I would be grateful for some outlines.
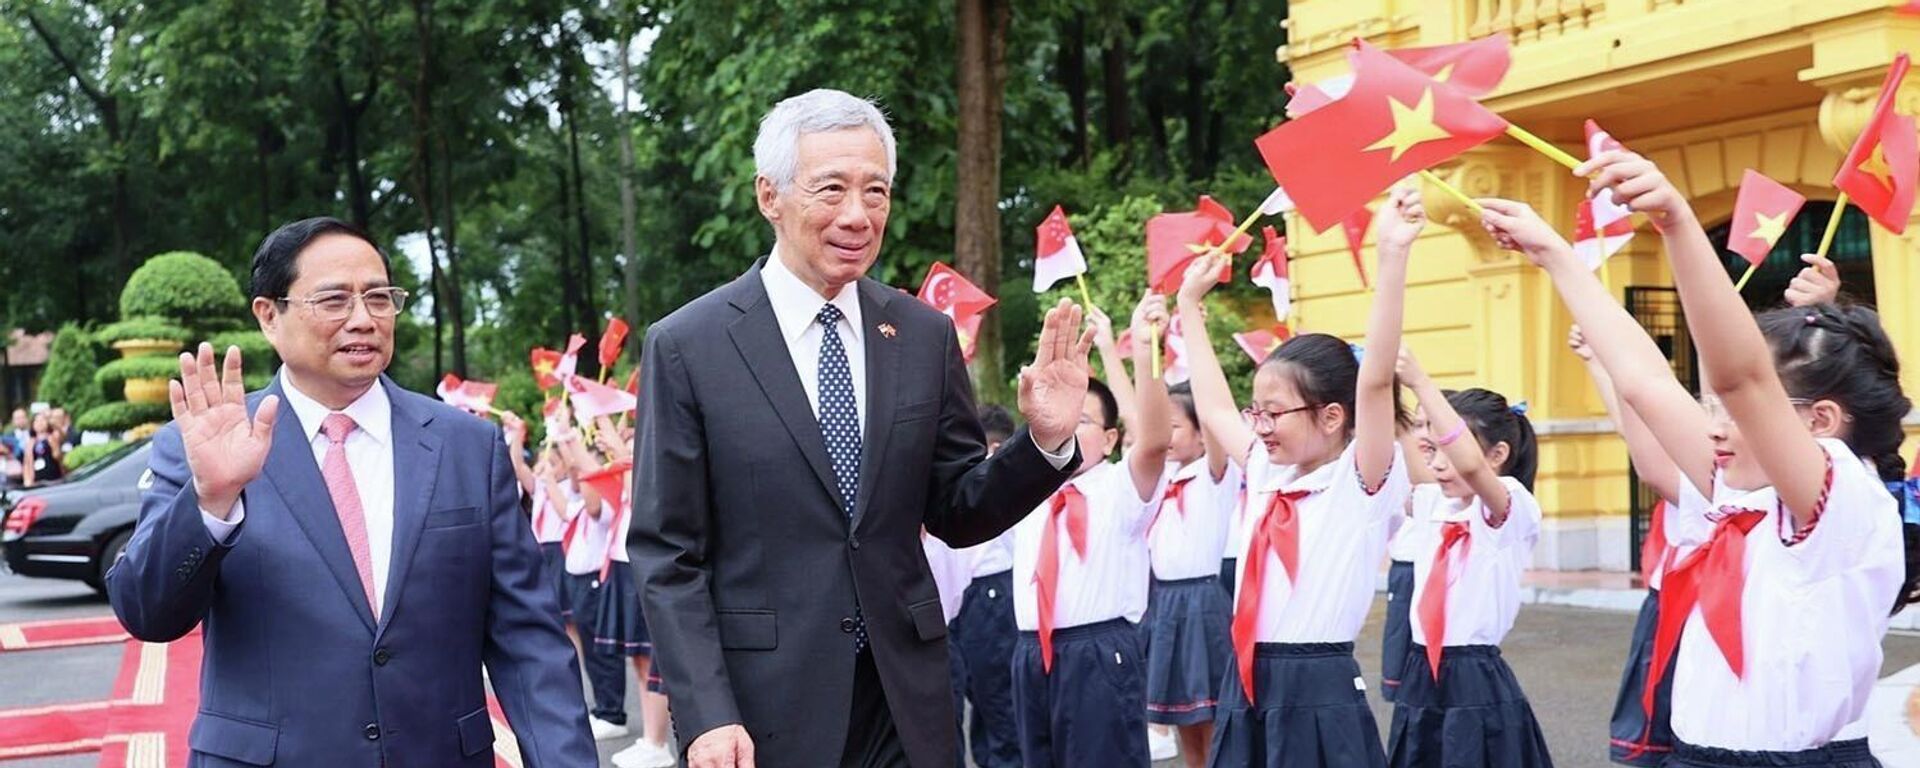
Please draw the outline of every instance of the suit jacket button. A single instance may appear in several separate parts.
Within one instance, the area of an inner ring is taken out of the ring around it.
[[[377,723],[368,723],[364,728],[364,734],[366,739],[370,741],[377,741],[380,737],[380,729]]]
[[[373,655],[373,661],[376,666],[383,666],[388,663],[391,657],[390,652],[384,648],[378,648]]]
[[[857,550],[860,548],[861,544],[860,540],[857,538],[851,538],[850,541],[850,545],[853,550]]]
[[[839,625],[841,632],[851,634],[856,630],[857,626],[855,620],[849,617],[841,619]]]

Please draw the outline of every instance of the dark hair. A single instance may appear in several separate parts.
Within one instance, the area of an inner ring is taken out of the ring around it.
[[[283,298],[297,277],[297,257],[314,240],[329,234],[343,234],[366,241],[379,255],[391,281],[391,260],[367,232],[345,221],[330,217],[313,217],[282,225],[263,240],[252,257],[249,289],[250,297]]]
[[[979,413],[979,418],[988,442],[1004,442],[1010,438],[1016,429],[1014,421],[1007,409],[1001,406],[988,404],[981,407]]]
[[[1169,398],[1173,404],[1177,406],[1180,412],[1184,413],[1189,423],[1198,429],[1200,424],[1197,414],[1197,408],[1189,381],[1167,387]]]
[[[1350,438],[1354,428],[1359,362],[1353,345],[1338,337],[1322,333],[1308,333],[1295,336],[1283,343],[1258,365],[1257,370],[1270,370],[1288,377],[1305,400],[1303,405],[1322,406],[1336,403],[1343,406],[1345,417],[1344,431]],[[1395,388],[1394,417],[1397,424],[1410,423],[1408,414]]]
[[[1119,409],[1117,400],[1109,386],[1099,379],[1090,377],[1088,381],[1088,391],[1099,399],[1101,406],[1103,429],[1119,429]]]
[[[1535,432],[1528,418],[1515,409],[1504,396],[1486,389],[1471,388],[1465,390],[1444,392],[1448,403],[1462,419],[1483,450],[1491,450],[1496,444],[1504,442],[1508,445],[1508,454],[1504,464],[1496,469],[1499,474],[1515,478],[1529,491],[1533,491],[1538,465],[1538,450]]]
[[[1882,481],[1903,480],[1907,465],[1898,452],[1904,439],[1901,421],[1913,407],[1900,388],[1898,356],[1875,311],[1864,306],[1820,304],[1811,306],[1782,308],[1761,314],[1755,319],[1771,348],[1780,379],[1789,397],[1834,401],[1851,417],[1842,439],[1854,453],[1871,463]],[[1896,612],[1909,603],[1920,601],[1920,527],[1903,525],[1907,562],[1906,580],[1894,607]]]

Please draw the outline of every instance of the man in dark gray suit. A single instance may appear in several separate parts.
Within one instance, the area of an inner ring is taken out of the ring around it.
[[[873,104],[838,91],[817,90],[783,101],[763,118],[755,145],[757,202],[775,232],[773,251],[741,276],[654,324],[647,337],[635,474],[634,563],[678,733],[693,768],[800,766],[949,766],[957,751],[943,615],[919,538],[923,529],[959,548],[992,539],[1046,500],[1080,462],[1072,441],[1086,395],[1091,332],[1080,333],[1081,310],[1065,301],[1048,312],[1034,362],[1020,373],[1019,406],[1029,425],[989,460],[954,326],[946,316],[865,275],[879,253],[893,191],[894,149],[891,129]]]

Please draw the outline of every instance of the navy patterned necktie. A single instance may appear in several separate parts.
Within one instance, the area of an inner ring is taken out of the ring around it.
[[[837,329],[844,316],[838,306],[828,303],[822,307],[816,318],[822,329],[818,366],[818,419],[843,504],[843,511],[851,520],[858,496],[862,441],[854,388],[846,349]],[[856,607],[854,639],[856,654],[867,647],[867,635],[863,618]]]

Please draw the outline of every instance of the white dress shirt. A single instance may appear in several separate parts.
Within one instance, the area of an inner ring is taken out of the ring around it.
[[[959,554],[967,558],[972,567],[971,578],[980,578],[1009,571],[1013,565],[1013,531],[1010,529],[997,537],[984,543],[959,550]]]
[[[1298,589],[1275,554],[1265,553],[1264,587],[1256,625],[1257,642],[1280,643],[1349,642],[1355,641],[1372,605],[1381,562],[1385,555],[1389,516],[1402,513],[1411,490],[1402,452],[1396,443],[1390,470],[1380,489],[1370,495],[1361,485],[1352,441],[1338,458],[1300,477],[1295,467],[1271,464],[1263,445],[1256,442],[1248,449],[1248,495],[1244,535],[1250,548],[1254,530],[1264,522],[1275,491],[1311,491],[1296,504]],[[1236,596],[1248,588],[1244,582],[1249,555],[1242,550],[1236,568]]]
[[[367,535],[376,615],[381,611],[391,561],[394,525],[394,460],[391,404],[383,386],[378,383],[342,410],[357,425],[345,441],[346,457],[363,510]],[[317,468],[324,472],[324,461],[331,442],[320,430],[323,422],[333,412],[302,392],[281,371],[280,376],[283,403],[299,421],[309,444]],[[225,542],[245,517],[244,505],[237,501],[228,519],[224,521],[202,510],[203,520],[215,541]]]
[[[965,550],[955,550],[940,539],[927,533],[923,529],[921,536],[924,554],[928,562],[942,607],[944,620],[950,624],[958,614],[962,606],[965,591],[971,580],[972,563]]]
[[[1412,639],[1415,644],[1431,645],[1419,612],[1441,539],[1441,526],[1458,521],[1469,525],[1467,539],[1455,543],[1450,553],[1445,609],[1446,633],[1442,646],[1499,645],[1510,630],[1520,608],[1521,579],[1538,538],[1542,515],[1536,499],[1513,477],[1500,478],[1511,498],[1507,519],[1496,529],[1486,521],[1486,507],[1477,496],[1466,499],[1449,499],[1434,486],[1435,491],[1415,495],[1421,506],[1399,532],[1401,537],[1415,536],[1425,547],[1414,553],[1415,577],[1410,614]]]
[[[856,416],[860,424],[863,447],[865,442],[867,410],[867,384],[863,318],[856,284],[844,285],[831,300],[822,296],[789,269],[776,248],[767,258],[759,273],[771,307],[810,406],[818,420],[819,414],[819,357],[824,335],[817,320],[821,308],[830,302],[839,309],[844,319],[835,325],[847,357],[854,392]],[[1075,442],[1071,438],[1057,454],[1034,442],[1055,469],[1063,468],[1072,458]]]
[[[1793,751],[1816,748],[1836,740],[1864,737],[1863,711],[1883,663],[1881,642],[1905,571],[1898,505],[1876,474],[1838,440],[1820,439],[1832,469],[1826,504],[1808,537],[1790,546],[1783,539],[1794,523],[1771,487],[1745,492],[1727,488],[1716,478],[1713,501],[1706,500],[1691,483],[1681,482],[1679,505],[1669,505],[1667,533],[1674,544],[1698,544],[1710,538],[1715,522],[1730,510],[1751,509],[1767,513],[1745,538],[1745,581],[1741,604],[1745,677],[1735,677],[1697,607],[1689,616],[1674,657],[1672,727],[1676,737],[1689,744],[1738,750]]]
[[[1238,506],[1241,471],[1230,461],[1218,482],[1212,476],[1205,455],[1184,465],[1168,464],[1167,498],[1162,501],[1151,521],[1147,532],[1152,578],[1168,581],[1219,576],[1230,522]],[[1178,504],[1170,496],[1175,483],[1185,483]]]
[[[1036,577],[1042,539],[1048,522],[1055,519],[1059,569],[1055,587],[1054,628],[1062,629],[1120,618],[1139,623],[1148,603],[1149,569],[1145,530],[1152,513],[1158,506],[1167,483],[1164,474],[1148,498],[1143,501],[1125,458],[1119,463],[1101,462],[1067,482],[1081,492],[1087,504],[1086,552],[1084,559],[1073,551],[1067,527],[1067,515],[1050,516],[1051,499],[1015,525],[1013,583],[1016,624],[1021,631],[1037,631],[1039,613]]]

